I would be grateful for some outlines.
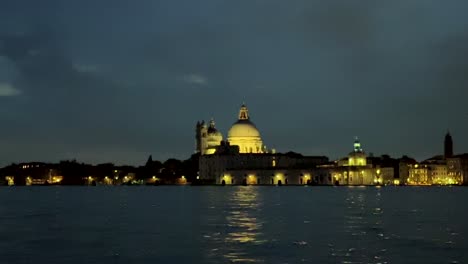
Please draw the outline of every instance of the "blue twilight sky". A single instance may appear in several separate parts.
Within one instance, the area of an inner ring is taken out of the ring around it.
[[[54,161],[75,158],[81,161],[94,163],[113,161],[119,164],[143,165],[150,153],[155,159],[188,158],[194,150],[194,126],[197,120],[215,118],[218,128],[225,134],[236,118],[240,105],[245,101],[267,147],[283,151],[291,150],[312,155],[325,155],[336,158],[346,155],[352,148],[354,136],[360,136],[365,151],[396,156],[407,154],[422,159],[442,152],[443,136],[449,128],[454,138],[455,152],[468,152],[468,15],[468,0],[438,1],[422,0],[298,1],[268,0],[246,1],[192,0],[138,0],[75,0],[2,0],[0,11],[0,165],[21,161]]]

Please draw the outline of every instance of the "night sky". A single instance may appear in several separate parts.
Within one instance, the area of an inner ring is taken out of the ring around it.
[[[421,160],[443,152],[443,138],[448,129],[453,135],[455,153],[468,152],[468,15],[468,1],[393,0],[389,1],[301,1],[265,0],[254,1],[186,0],[148,1],[110,0],[104,1],[2,0],[0,7],[0,165],[23,161],[43,161],[52,162],[75,158],[80,161],[94,163],[111,161],[120,164],[141,165],[151,153],[154,159],[187,158],[194,152],[194,128],[197,120],[214,118],[224,135],[236,119],[240,105],[246,103],[267,147],[282,152],[291,150],[310,155],[326,155],[333,159],[347,155],[352,149],[354,137],[359,136],[365,151],[375,155],[388,154],[397,157],[407,154]]]

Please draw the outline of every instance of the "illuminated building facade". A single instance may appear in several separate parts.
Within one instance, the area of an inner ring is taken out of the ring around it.
[[[407,179],[404,183],[410,185],[459,185],[467,183],[468,171],[468,154],[454,155],[453,152],[453,141],[450,133],[446,133],[444,141],[444,155],[439,155],[423,161],[419,163],[409,165],[408,173],[409,175]]]
[[[457,185],[463,183],[462,160],[455,157],[447,159],[444,158],[444,156],[436,156],[419,163],[410,165],[409,172],[409,176],[405,184],[412,185]]]
[[[239,153],[239,146],[231,146],[228,142],[224,142],[213,155],[204,155],[200,157],[199,164],[199,174],[201,180],[216,184],[225,185],[237,184],[252,185],[262,184],[263,185],[280,185],[284,184],[297,185],[311,184],[314,179],[313,176],[314,169],[320,164],[328,163],[328,158],[321,156],[304,156],[293,153],[280,154],[274,153]]]
[[[454,178],[455,182],[456,180],[460,184],[468,185],[468,153],[463,153],[465,154],[456,155],[451,157],[447,159],[447,172],[449,177]]]
[[[56,184],[60,184],[64,177],[60,175],[57,169],[51,168],[48,164],[40,162],[31,162],[29,163],[22,163],[16,166],[17,170],[15,175],[9,175],[5,177],[6,185],[41,185]]]
[[[215,122],[212,118],[208,126],[207,126],[204,121],[200,122],[197,122],[196,127],[196,151],[202,155],[207,155],[212,154],[215,152],[217,145],[218,147],[223,139],[222,134],[215,128]]]
[[[262,140],[260,133],[253,122],[250,119],[249,111],[245,105],[242,105],[239,111],[238,120],[233,124],[228,132],[227,142],[232,146],[239,146],[239,153],[254,153],[258,154],[267,152]],[[214,120],[211,120],[209,126],[206,125],[204,121],[196,123],[196,152],[202,155],[210,155],[215,153],[217,147],[221,145],[221,141],[223,141],[223,135],[216,129]]]
[[[368,164],[366,155],[361,146],[360,140],[356,137],[353,146],[353,151],[349,154],[347,158],[343,158],[336,162],[336,166],[328,168],[330,172],[332,184],[337,185],[373,185],[394,184],[394,167],[387,167],[373,166],[372,164]]]

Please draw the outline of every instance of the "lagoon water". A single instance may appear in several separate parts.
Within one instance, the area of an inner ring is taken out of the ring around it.
[[[49,187],[0,187],[0,263],[68,263],[131,264],[138,263],[426,263],[468,263],[468,188],[456,187],[285,187],[248,186],[224,187],[159,186],[155,187],[74,187],[53,186]]]

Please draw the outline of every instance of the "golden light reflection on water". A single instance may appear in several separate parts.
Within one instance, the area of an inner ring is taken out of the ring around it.
[[[258,239],[261,234],[262,224],[255,216],[254,213],[261,209],[261,203],[259,200],[257,187],[240,187],[235,191],[229,199],[229,210],[226,217],[228,231],[225,238],[228,252],[224,254],[225,258],[232,262],[262,262],[260,259],[251,257],[245,249],[250,245],[258,245],[263,243],[266,241]]]

